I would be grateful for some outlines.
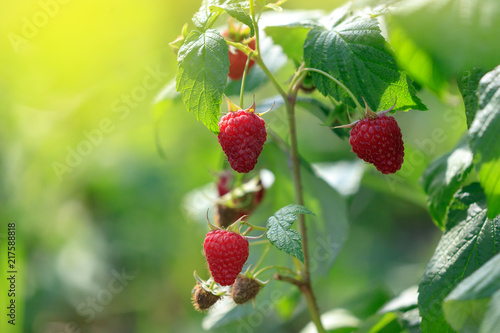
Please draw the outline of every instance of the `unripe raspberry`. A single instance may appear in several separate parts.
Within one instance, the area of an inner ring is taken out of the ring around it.
[[[207,261],[209,265],[209,269],[215,281],[222,286],[232,285],[238,275],[241,271],[249,255],[249,244],[247,239],[240,235],[230,231],[222,230],[213,230],[206,235],[204,243],[204,250]]]
[[[349,141],[353,149],[357,156],[367,162],[374,164],[375,167],[384,174],[394,173],[400,169],[404,159],[404,148],[401,131],[396,121],[393,117],[389,117],[385,115],[378,115],[375,117],[368,117],[359,121],[351,131]]]
[[[236,304],[243,304],[255,298],[259,292],[261,288],[259,282],[252,278],[250,278],[242,274],[239,274],[233,286],[232,287],[231,296],[233,300]]]
[[[241,110],[235,112],[229,112],[223,117],[219,123],[219,128],[220,132],[218,136],[219,143],[227,156],[230,166],[236,171],[240,173],[247,173],[254,169],[267,137],[264,119],[252,112]]]
[[[224,171],[219,176],[216,183],[219,196],[219,200],[215,203],[214,219],[215,225],[222,228],[226,228],[240,218],[244,216],[249,216],[255,210],[262,200],[264,195],[265,190],[260,179],[261,178],[244,179],[243,182],[243,186],[240,186],[238,192],[234,192],[229,196],[223,196],[234,190],[234,173],[231,171]],[[257,184],[250,186],[244,186],[250,184]]]
[[[202,312],[209,309],[212,306],[222,297],[215,295],[201,287],[199,283],[197,283],[194,289],[194,291],[192,297],[192,303],[196,310]]]

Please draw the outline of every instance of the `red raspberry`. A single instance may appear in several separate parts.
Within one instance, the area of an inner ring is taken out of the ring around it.
[[[384,174],[394,173],[400,169],[404,159],[404,148],[401,131],[396,121],[393,117],[389,117],[385,115],[379,115],[375,118],[367,117],[358,122],[351,131],[349,141],[352,147],[353,152],[360,158],[367,162],[374,164],[375,167]]]
[[[242,110],[234,112],[230,112],[223,117],[219,123],[220,132],[218,136],[219,143],[227,156],[230,166],[236,171],[240,173],[247,173],[254,169],[267,137],[264,119],[254,113]]]
[[[224,230],[215,230],[209,232],[206,236],[204,243],[204,249],[206,258],[209,265],[209,269],[215,281],[222,286],[232,285],[241,271],[249,255],[249,244],[246,238],[236,233]]]
[[[220,197],[230,192],[231,190],[231,182],[233,177],[231,173],[231,171],[226,171],[222,173],[221,173],[217,182],[217,188],[219,196]]]

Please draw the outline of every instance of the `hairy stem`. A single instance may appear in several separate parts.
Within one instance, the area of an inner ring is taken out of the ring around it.
[[[315,296],[312,290],[311,284],[310,283],[306,285],[304,285],[301,289],[301,291],[304,295],[306,299],[311,317],[311,318],[315,325],[317,329],[318,333],[326,333],[326,330],[325,330],[321,321],[320,315]]]
[[[256,45],[256,50],[253,56],[255,61],[268,77],[276,89],[283,98],[285,103],[289,121],[289,133],[291,140],[291,169],[294,186],[295,198],[296,203],[300,205],[304,205],[303,195],[300,171],[300,162],[298,150],[297,134],[295,116],[295,103],[299,85],[301,80],[304,76],[298,71],[295,76],[292,84],[288,90],[287,94],[262,60],[260,51],[259,30],[256,18],[254,4],[254,0],[249,0],[250,12],[255,31]],[[310,278],[309,256],[307,234],[307,229],[304,215],[300,214],[298,223],[302,241],[303,252],[305,260],[303,269],[299,273],[300,279],[291,278],[286,276],[278,275],[274,278],[295,284],[299,288],[306,298],[309,310],[312,320],[315,324],[319,333],[326,333],[320,319],[320,315],[312,289]]]
[[[295,106],[297,94],[302,80],[305,76],[297,76],[297,79],[292,81],[287,100],[287,110],[289,121],[289,133],[291,141],[291,170],[293,179],[295,194],[295,200],[297,204],[304,205],[304,201],[303,192],[300,169],[300,161],[298,151],[298,145],[296,124],[295,115]],[[304,214],[299,214],[299,228],[302,239],[302,245],[304,257],[304,268],[301,274],[301,282],[298,286],[301,291],[304,295],[306,299],[311,317],[319,333],[326,332],[320,320],[320,314],[312,288],[310,277],[310,270],[307,228]]]

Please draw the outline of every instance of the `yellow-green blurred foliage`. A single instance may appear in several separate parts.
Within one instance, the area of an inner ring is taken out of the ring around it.
[[[175,56],[167,44],[181,33],[182,24],[189,21],[200,4],[200,0],[85,1],[39,0],[0,1],[0,233],[4,234],[8,221],[17,223],[18,302],[16,327],[7,326],[3,309],[0,332],[200,332],[203,315],[194,312],[189,300],[194,269],[203,270],[202,242],[206,227],[184,218],[181,207],[183,196],[191,190],[213,180],[210,172],[220,166],[221,154],[216,138],[181,107],[169,110],[157,125],[152,114],[152,100],[161,88],[175,76]],[[345,247],[352,255],[339,259],[339,271],[323,283],[338,285],[324,295],[336,293],[345,299],[372,284],[368,268],[352,263],[361,255],[354,243]],[[310,148],[305,155],[312,158],[330,156],[336,148],[325,148],[324,140],[315,141],[315,128],[300,131],[301,141]],[[332,11],[341,1],[309,1],[289,0],[285,8],[317,8]],[[432,121],[426,113],[419,124],[408,115],[401,116],[410,137]],[[345,153],[350,149],[325,128],[319,135],[331,139]],[[354,235],[365,240],[364,256],[368,250],[371,228]],[[415,207],[409,209],[431,226],[422,205]],[[358,200],[365,203],[374,196],[368,190]],[[116,274],[125,274],[130,279],[117,283]],[[437,149],[436,155],[453,145],[454,136],[446,147]],[[2,288],[1,309],[5,308],[7,300]],[[335,305],[335,301],[321,300],[322,304]],[[158,146],[166,154],[163,158],[158,151]],[[404,204],[398,212],[408,210]],[[378,266],[376,261],[365,267]],[[417,193],[419,203],[423,195]]]

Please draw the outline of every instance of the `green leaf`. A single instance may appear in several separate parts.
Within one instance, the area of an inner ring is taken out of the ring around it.
[[[426,110],[425,106],[416,95],[416,90],[406,73],[400,70],[380,30],[377,19],[368,19],[360,17],[356,17],[345,20],[330,30],[324,28],[314,28],[308,34],[304,47],[304,56],[307,67],[312,67],[326,72],[335,77],[351,90],[361,104],[364,99],[373,110],[387,109],[393,105],[397,97],[396,110],[407,110],[411,109]],[[331,96],[337,100],[346,102],[350,100],[345,91],[334,82],[319,73],[313,72],[312,75],[315,85],[322,94]]]
[[[294,221],[298,218],[296,214],[303,214],[316,215],[304,206],[293,204],[291,204],[280,209],[272,216],[268,219],[267,236],[270,242],[277,248],[295,257],[303,262],[304,260],[304,256],[302,250],[302,238],[296,230],[290,229]]]
[[[495,332],[500,326],[500,290],[498,290],[493,296],[491,300],[487,310],[484,316],[484,319],[480,327],[479,333],[486,333]]]
[[[446,80],[455,76],[457,72],[478,66],[490,69],[498,64],[500,57],[500,43],[498,43],[498,33],[500,29],[500,2],[496,0],[470,0],[466,1],[444,0],[410,0],[399,2],[399,7],[392,11],[389,22],[389,32],[396,26],[415,47],[422,52],[413,54],[417,58],[428,57],[434,71]],[[422,75],[430,75],[429,68],[424,68]],[[389,33],[392,43],[394,34]],[[396,43],[394,47],[399,49],[400,44]],[[418,68],[413,64],[413,69],[417,72]],[[415,59],[416,63],[422,59]],[[405,59],[410,61],[410,56]]]
[[[253,23],[251,17],[247,12],[245,8],[249,6],[248,1],[234,0],[229,0],[221,4],[210,6],[210,11],[215,11],[219,10],[227,12],[231,16],[249,27],[251,31],[251,36],[254,36],[255,33]]]
[[[176,80],[176,88],[182,95],[182,99],[188,111],[194,113],[197,119],[201,121],[214,133],[218,134],[218,121],[220,114],[220,107],[229,69],[228,47],[223,38],[217,31],[211,29],[204,32],[194,31],[189,35],[179,51],[178,58],[178,66]]]
[[[281,46],[286,55],[297,64],[302,63],[304,51],[303,50],[303,46],[307,36],[308,32],[312,29],[313,25],[308,23],[303,24],[292,24],[280,26],[269,26],[264,29],[265,33],[272,38],[274,43]]]
[[[421,182],[428,197],[427,201],[430,213],[436,225],[443,230],[445,227],[445,217],[449,206],[454,194],[465,180],[472,169],[473,165],[473,155],[468,142],[464,137],[453,151],[440,157],[431,163],[425,171],[422,177]]]
[[[478,90],[479,96],[479,109],[471,125],[469,130],[471,141],[471,146],[479,175],[481,185],[484,189],[488,203],[488,218],[496,217],[500,212],[500,142],[497,137],[500,132],[500,65],[492,71],[486,74],[480,81]]]
[[[445,320],[442,308],[442,302],[452,289],[497,254],[500,248],[500,217],[493,219],[487,219],[486,214],[487,208],[484,194],[478,183],[473,183],[456,193],[450,207],[446,223],[446,232],[442,237],[432,257],[427,266],[419,286],[419,307],[422,318],[422,332],[454,332]]]
[[[479,105],[478,90],[478,85],[480,80],[486,72],[484,69],[477,67],[470,70],[468,70],[460,74],[457,80],[458,87],[463,97],[466,115],[467,123],[467,127],[469,128],[478,110]]]
[[[443,304],[443,309],[447,320],[455,330],[462,332],[478,332],[490,300],[494,293],[500,290],[500,254],[499,253],[471,275],[460,283],[446,298]]]
[[[223,0],[202,0],[202,3],[198,11],[194,15],[192,19],[192,20],[196,27],[202,30],[202,31],[206,30],[207,24],[210,20],[213,14],[213,12],[209,8],[213,6],[217,6],[221,5],[222,1]]]

